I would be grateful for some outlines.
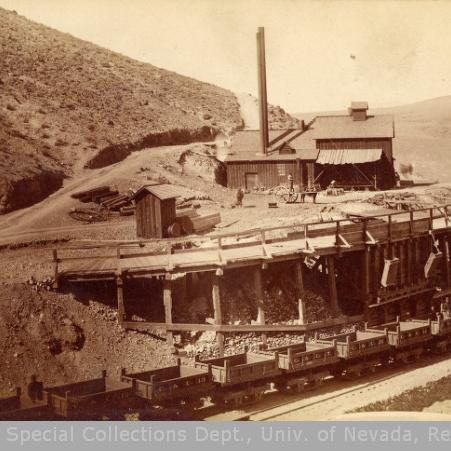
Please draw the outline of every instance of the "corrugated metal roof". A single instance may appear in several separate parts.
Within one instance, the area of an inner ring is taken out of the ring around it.
[[[316,162],[319,164],[331,164],[335,165],[346,164],[357,164],[377,161],[381,159],[382,155],[382,149],[321,149]]]
[[[161,200],[165,200],[180,197],[180,190],[176,187],[172,185],[168,184],[149,184],[142,187],[134,194],[133,198],[136,198],[141,192],[145,191],[152,194],[157,197]]]
[[[345,139],[368,138],[394,138],[394,132],[393,117],[389,115],[368,116],[366,120],[358,121],[354,121],[351,115],[339,115],[335,116],[318,116],[315,121],[313,139]]]

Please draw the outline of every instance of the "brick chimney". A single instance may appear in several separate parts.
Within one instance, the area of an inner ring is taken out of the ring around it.
[[[360,102],[351,102],[351,105],[348,110],[350,115],[354,121],[365,121],[367,118],[368,103],[363,101],[358,101]]]

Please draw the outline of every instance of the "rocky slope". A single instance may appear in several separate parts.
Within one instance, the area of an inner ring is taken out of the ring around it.
[[[121,367],[137,371],[160,366],[167,366],[173,363],[170,350],[164,339],[145,334],[124,331],[117,323],[117,314],[115,309],[108,305],[91,300],[89,297],[43,291],[37,293],[26,283],[0,286],[0,371],[0,397],[10,394],[16,385],[24,387],[33,373],[47,385],[52,385],[95,377],[105,368],[113,378],[118,378]]]
[[[63,176],[77,175],[83,168],[97,168],[120,161],[132,151],[159,145],[187,143],[212,139],[218,131],[228,132],[243,126],[239,103],[235,95],[230,91],[137,61],[33,22],[12,12],[0,8],[0,130],[0,213],[16,209],[40,200],[59,187]],[[270,108],[277,128],[293,123],[293,118],[278,109]]]

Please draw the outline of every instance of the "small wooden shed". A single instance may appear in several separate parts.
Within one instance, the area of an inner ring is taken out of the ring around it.
[[[176,223],[176,198],[180,196],[175,187],[169,184],[149,184],[142,187],[135,193],[134,197],[136,205],[136,211],[135,215],[137,236],[141,238],[162,238],[172,236],[171,227]]]

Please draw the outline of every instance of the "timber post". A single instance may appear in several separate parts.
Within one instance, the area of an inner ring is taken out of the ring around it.
[[[214,313],[214,319],[215,325],[221,325],[223,321],[222,320],[221,300],[220,293],[220,283],[219,276],[223,275],[222,269],[218,269],[213,275],[212,282],[212,297]],[[220,358],[224,356],[224,334],[221,332],[216,332],[216,339],[218,346],[219,354]]]
[[[365,246],[363,253],[362,270],[363,268],[362,275],[362,297],[364,305],[364,315],[366,320],[368,320],[368,306],[370,302],[370,268],[371,250],[369,246]]]
[[[264,325],[265,323],[264,297],[262,282],[262,270],[260,266],[257,266],[254,271],[254,283],[255,291],[257,298],[257,323]],[[263,346],[266,346],[267,342],[267,337],[266,333],[262,333],[261,337],[262,337]]]
[[[123,284],[124,286],[121,263],[121,256],[120,245],[117,248],[117,258],[116,281],[117,296],[118,314],[118,318],[119,324],[126,320],[126,315],[124,301]]]
[[[295,266],[295,278],[297,287],[298,309],[298,323],[302,325],[305,324],[306,317],[305,294],[303,276],[303,265],[302,261],[296,261]]]
[[[450,260],[449,262],[450,256],[449,243],[448,236],[446,235],[441,239],[441,243],[443,252],[443,264],[444,276],[447,289],[451,287],[451,281]]]
[[[166,274],[163,284],[163,297],[165,317],[165,324],[172,324],[172,274]],[[171,347],[173,347],[173,331],[166,330],[167,343]]]
[[[59,261],[58,259],[57,248],[53,249],[53,254],[54,274],[54,285],[55,289],[58,289],[59,287],[59,266],[58,268]]]
[[[330,305],[332,310],[334,314],[339,315],[340,311],[338,304],[337,291],[336,285],[335,266],[334,256],[328,256],[327,259],[328,276],[329,288]]]
[[[122,274],[118,273],[116,276],[117,299],[118,314],[118,318],[119,324],[126,320],[125,308],[124,304],[123,283],[123,281]]]

